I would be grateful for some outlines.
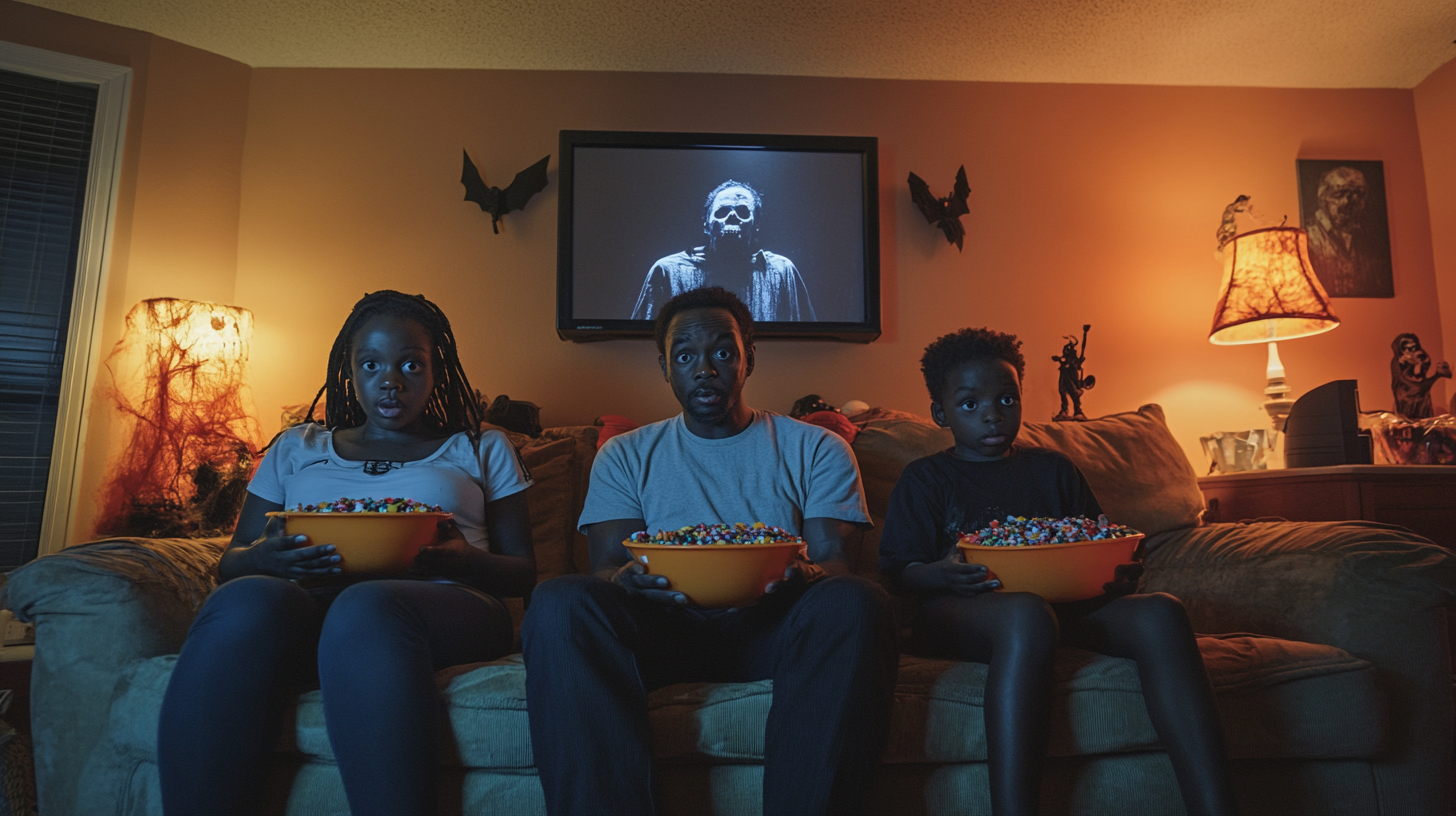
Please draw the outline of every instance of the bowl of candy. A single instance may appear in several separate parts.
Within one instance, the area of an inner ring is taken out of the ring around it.
[[[283,518],[286,535],[306,535],[310,539],[304,546],[333,545],[341,558],[339,565],[346,575],[393,574],[403,572],[412,564],[421,547],[435,540],[439,523],[452,517],[438,506],[400,498],[368,499],[341,499],[337,501],[297,506],[296,510],[269,512],[267,516]]]
[[[1053,603],[1083,600],[1102,595],[1104,584],[1114,580],[1116,566],[1130,562],[1143,534],[1124,526],[1111,524],[1104,515],[1095,521],[1082,517],[1059,519],[1012,517],[971,534],[962,534],[958,545],[968,563],[983,564],[1006,590],[1032,592]]]
[[[623,543],[635,560],[651,574],[667,577],[673,589],[686,595],[690,602],[703,607],[721,608],[747,606],[757,601],[769,583],[783,578],[785,570],[806,546],[797,534],[756,522],[687,527],[650,534],[644,531],[634,534]]]

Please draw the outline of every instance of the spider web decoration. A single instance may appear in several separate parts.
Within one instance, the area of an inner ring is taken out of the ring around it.
[[[258,456],[262,431],[249,409],[252,399],[245,382],[253,319],[249,310],[216,304],[165,298],[141,301],[127,314],[125,334],[104,363],[114,382],[109,393],[131,432],[123,450],[111,464],[100,492],[97,534],[160,537],[202,537],[226,534],[233,528]]]

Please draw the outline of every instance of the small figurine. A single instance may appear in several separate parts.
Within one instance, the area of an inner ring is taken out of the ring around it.
[[[1067,342],[1064,346],[1061,356],[1052,356],[1053,361],[1058,362],[1060,367],[1058,385],[1061,402],[1061,411],[1053,417],[1053,421],[1083,421],[1087,419],[1081,405],[1081,394],[1095,385],[1095,376],[1082,374],[1082,367],[1085,360],[1085,350],[1090,324],[1084,324],[1080,356],[1078,352],[1078,342],[1075,336],[1066,336]],[[1069,401],[1072,412],[1068,413]]]
[[[1215,234],[1218,242],[1217,251],[1221,252],[1226,245],[1235,237],[1238,231],[1237,226],[1237,213],[1248,213],[1252,207],[1250,196],[1240,195],[1225,208],[1220,226]]]
[[[1448,361],[1432,365],[1429,355],[1423,350],[1417,336],[1412,333],[1401,333],[1392,342],[1393,357],[1391,363],[1392,388],[1395,405],[1395,412],[1411,420],[1427,419],[1433,416],[1433,404],[1430,391],[1438,378],[1452,378],[1452,370]]]

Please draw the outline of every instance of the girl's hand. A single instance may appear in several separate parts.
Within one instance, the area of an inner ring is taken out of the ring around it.
[[[965,562],[963,552],[957,546],[947,557],[926,566],[936,570],[943,587],[963,597],[970,597],[1001,588],[1001,582],[989,573],[988,568],[983,565]]]
[[[343,572],[338,565],[341,560],[333,545],[303,546],[308,540],[307,536],[284,534],[285,525],[282,518],[272,516],[266,523],[262,536],[246,547],[246,558],[253,574],[264,574],[287,578],[334,575]]]
[[[452,518],[439,522],[435,541],[421,548],[411,567],[410,572],[447,577],[459,576],[467,572],[467,566],[471,560],[479,551],[469,544]]]

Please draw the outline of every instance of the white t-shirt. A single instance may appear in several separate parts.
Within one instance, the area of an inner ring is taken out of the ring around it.
[[[801,534],[804,518],[832,518],[868,526],[870,522],[856,461],[849,446],[841,437],[822,428],[766,411],[755,410],[751,425],[736,436],[708,440],[691,434],[680,415],[608,439],[594,461],[589,490],[579,523],[582,532],[592,523],[617,519],[644,519],[649,532],[698,524],[762,522]]]
[[[316,504],[346,498],[404,498],[440,506],[450,512],[469,545],[488,550],[488,539],[485,523],[485,503],[519,492],[534,484],[509,441],[496,429],[482,432],[477,449],[464,432],[453,434],[430,456],[418,461],[389,463],[389,470],[376,475],[366,472],[366,462],[342,459],[332,446],[332,432],[312,423],[287,430],[266,453],[247,489],[260,498],[294,510],[299,504]]]

